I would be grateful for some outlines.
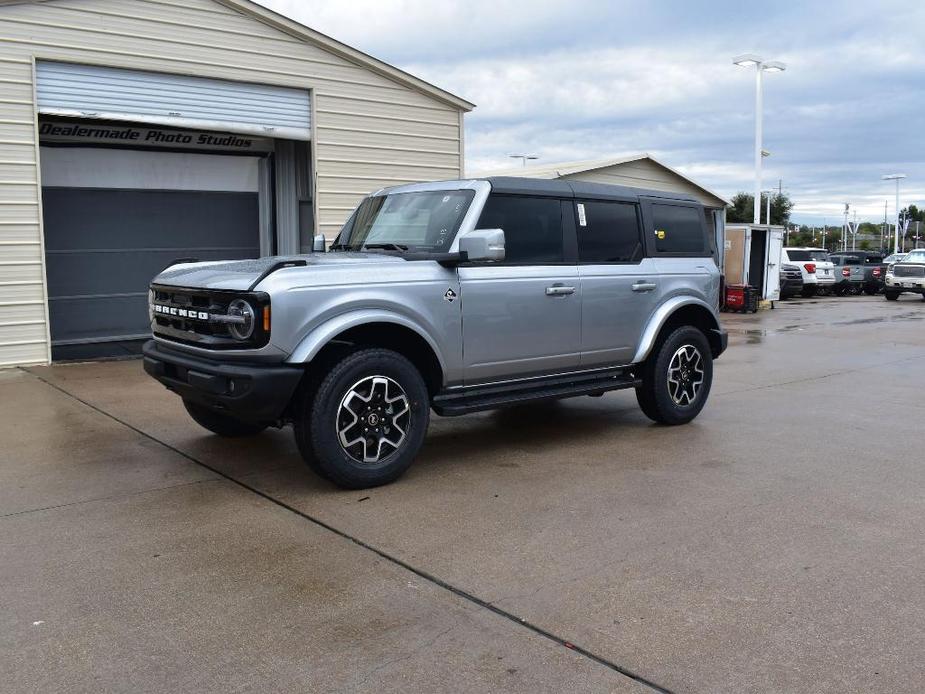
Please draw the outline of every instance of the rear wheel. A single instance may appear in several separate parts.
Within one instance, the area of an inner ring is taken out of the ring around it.
[[[704,406],[711,390],[713,370],[712,356],[706,336],[698,329],[692,326],[682,326],[677,328],[658,344],[642,369],[642,385],[636,389],[637,400],[644,414],[655,422],[671,425],[684,424],[694,419]]]
[[[199,404],[184,399],[183,404],[192,419],[202,427],[220,436],[230,438],[236,438],[252,436],[261,433],[267,425],[246,422],[221,413]]]
[[[357,351],[346,356],[334,365],[318,386],[310,408],[302,408],[294,423],[297,445],[309,465],[339,486],[355,489],[378,486],[395,480],[410,466],[422,445],[429,421],[429,395],[422,376],[406,358],[390,350],[374,348]]]
[[[811,297],[816,295],[817,291],[817,286],[814,284],[804,285],[802,292],[802,296],[807,297]]]
[[[890,301],[894,301],[898,300],[899,292],[887,290],[884,295],[886,299]]]

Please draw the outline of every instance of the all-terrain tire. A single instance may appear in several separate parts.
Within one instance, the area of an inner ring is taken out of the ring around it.
[[[656,345],[642,369],[642,384],[636,388],[637,400],[644,414],[655,422],[670,425],[684,424],[694,419],[704,407],[711,389],[713,372],[713,362],[709,342],[702,331],[692,326],[682,326],[675,329]],[[672,369],[673,383],[669,379],[669,369]]]
[[[337,485],[349,489],[369,488],[389,483],[403,474],[414,460],[423,443],[429,421],[429,394],[421,374],[408,359],[396,352],[380,348],[367,348],[348,354],[334,364],[315,389],[310,407],[299,407],[294,422],[295,438],[301,454],[308,464]]]
[[[246,422],[223,414],[207,407],[184,399],[183,404],[192,419],[199,425],[213,433],[226,438],[237,438],[253,436],[262,432],[268,425]]]

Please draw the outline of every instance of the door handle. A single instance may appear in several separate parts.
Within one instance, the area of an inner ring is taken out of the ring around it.
[[[654,290],[657,288],[657,284],[653,282],[643,281],[636,281],[632,286],[632,291],[637,292],[646,292]]]
[[[557,284],[546,288],[545,293],[548,296],[561,296],[570,295],[575,292],[575,287]]]

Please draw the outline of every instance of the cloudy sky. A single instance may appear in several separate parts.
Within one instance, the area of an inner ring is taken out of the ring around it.
[[[264,5],[476,103],[478,107],[466,117],[467,171],[511,167],[510,152],[531,152],[548,163],[640,152],[650,153],[725,196],[753,188],[754,70],[731,65],[734,54],[751,53],[787,62],[787,72],[765,76],[765,149],[772,151],[764,166],[765,189],[779,182],[795,201],[794,220],[810,224],[840,220],[845,201],[858,210],[859,220],[881,221],[887,199],[891,218],[894,213],[894,183],[881,181],[882,173],[907,173],[901,189],[901,204],[925,204],[925,4],[915,0],[868,2],[675,2],[474,0],[433,2],[425,0],[260,0]]]

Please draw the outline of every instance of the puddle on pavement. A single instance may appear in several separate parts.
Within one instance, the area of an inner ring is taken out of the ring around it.
[[[850,320],[786,325],[774,328],[742,328],[726,326],[727,331],[732,335],[742,335],[746,337],[745,344],[761,344],[767,336],[805,331],[814,328],[834,326],[847,326],[897,322],[906,321],[925,321],[925,313],[918,311],[908,311],[900,314],[854,319]]]

